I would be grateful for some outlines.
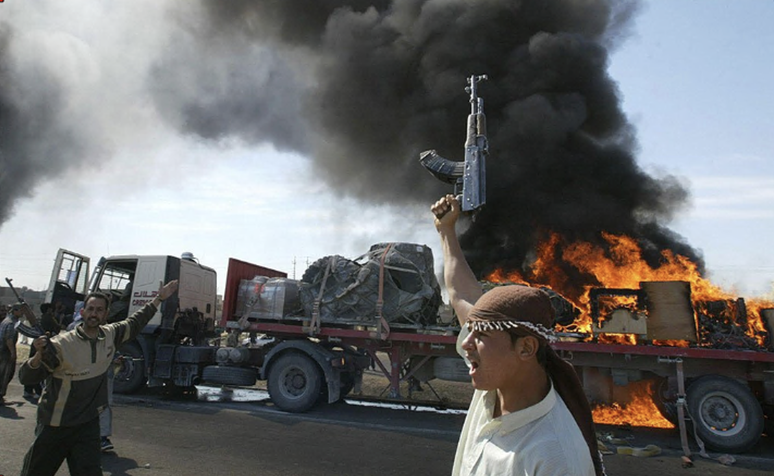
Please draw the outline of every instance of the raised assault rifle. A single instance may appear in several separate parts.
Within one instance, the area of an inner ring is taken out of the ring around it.
[[[465,145],[465,156],[463,162],[453,161],[443,158],[434,150],[423,151],[420,155],[420,163],[435,177],[445,182],[454,184],[454,194],[460,202],[462,211],[477,211],[486,203],[486,158],[488,154],[488,142],[486,136],[486,120],[483,108],[483,99],[477,96],[477,85],[480,81],[488,79],[487,75],[472,75],[467,80],[468,85],[465,89],[470,95],[471,112],[468,117],[467,124],[467,133]]]
[[[12,284],[12,279],[8,278],[4,278],[19,303],[22,304],[22,311],[32,326],[28,326],[20,322],[16,324],[16,328],[19,333],[33,339],[45,334],[32,310],[22,297],[19,294]]]
[[[22,304],[22,310],[32,326],[23,325],[20,320],[16,325],[17,332],[30,338],[35,339],[41,336],[48,335],[40,325],[34,313],[30,307],[19,294],[13,286],[11,278],[4,278],[20,304]],[[58,366],[60,362],[55,350],[52,345],[47,344],[43,350],[42,363],[46,366],[47,370],[52,371]]]

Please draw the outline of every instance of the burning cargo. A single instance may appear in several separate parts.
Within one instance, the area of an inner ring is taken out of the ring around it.
[[[754,350],[765,350],[771,347],[771,310],[753,306],[753,313],[748,314],[749,310],[744,298],[715,300],[693,300],[691,294],[691,283],[684,281],[646,281],[640,283],[640,289],[602,288],[591,289],[589,293],[592,330],[594,337],[609,334],[627,334],[636,336],[636,340],[650,342],[659,345],[697,346],[721,349]]]

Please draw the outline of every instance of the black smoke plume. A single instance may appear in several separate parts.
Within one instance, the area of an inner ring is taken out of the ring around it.
[[[35,187],[41,180],[56,176],[68,168],[79,163],[93,151],[82,139],[81,133],[75,132],[80,126],[66,115],[67,94],[57,78],[44,67],[31,67],[22,75],[17,68],[10,47],[14,33],[9,23],[0,22],[0,226],[9,218],[18,199],[32,196]]]
[[[688,197],[686,189],[673,177],[654,177],[637,166],[635,132],[622,111],[617,85],[607,72],[609,53],[625,39],[639,7],[638,1],[590,0],[385,0],[376,2],[319,0],[234,0],[219,2],[204,1],[169,4],[165,42],[153,50],[145,86],[160,117],[180,133],[213,142],[236,139],[249,144],[266,143],[310,157],[313,170],[336,191],[373,203],[428,205],[448,190],[418,165],[418,153],[431,147],[447,158],[462,160],[468,104],[464,87],[470,74],[488,74],[489,80],[480,86],[488,121],[491,156],[488,166],[488,204],[463,235],[463,246],[476,273],[484,274],[496,268],[519,270],[529,263],[538,242],[549,232],[558,232],[570,241],[581,239],[602,244],[601,231],[637,238],[651,264],[657,265],[662,250],[672,250],[703,266],[701,255],[666,226]],[[51,174],[83,153],[83,145],[60,118],[62,108],[55,81],[47,89],[49,96],[21,108],[12,79],[6,83],[4,42],[0,40],[0,159],[4,168],[0,175],[0,224],[6,217],[13,199],[29,190],[40,162],[52,161],[43,170]],[[39,133],[60,143],[60,155],[36,142]]]
[[[296,80],[281,80],[281,87],[264,86],[235,102],[233,90],[213,95],[204,78],[199,102],[169,100],[168,92],[180,89],[172,84],[158,98],[188,125],[187,131],[206,137],[234,117],[241,118],[239,126],[222,132],[250,138],[266,118],[265,110],[274,111],[285,103],[292,113],[284,118],[275,143],[312,154],[317,171],[342,192],[373,202],[430,202],[444,191],[417,163],[418,152],[434,147],[444,156],[462,158],[466,113],[465,77],[485,73],[491,79],[480,87],[488,120],[491,150],[487,205],[463,237],[463,245],[474,269],[482,274],[497,268],[522,269],[543,234],[554,230],[571,241],[581,239],[601,244],[600,231],[636,237],[652,265],[657,265],[662,249],[685,255],[703,267],[701,255],[665,226],[689,194],[673,177],[656,178],[643,171],[635,162],[636,140],[622,109],[616,84],[607,73],[609,50],[621,41],[638,7],[637,2],[541,0],[519,2],[503,0],[471,1],[398,0],[387,2],[277,0],[203,3],[207,21],[188,27],[189,37],[198,39],[200,51],[231,45],[261,44],[273,50],[274,69],[281,78],[295,70]],[[178,76],[181,64],[171,59],[159,63],[153,81],[161,85]],[[199,72],[189,76],[205,78],[212,61],[203,56],[191,62]],[[246,61],[228,70],[234,76],[250,75],[255,66]],[[252,104],[256,97],[263,105],[275,98],[268,108]],[[254,106],[245,116],[244,103]]]

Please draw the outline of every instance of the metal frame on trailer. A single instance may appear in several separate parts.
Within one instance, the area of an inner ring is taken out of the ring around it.
[[[229,328],[238,329],[243,332],[255,332],[288,339],[312,338],[333,344],[352,346],[367,351],[385,377],[390,381],[390,398],[401,399],[400,383],[410,378],[420,367],[428,362],[430,357],[447,356],[457,356],[456,347],[456,335],[427,334],[415,332],[390,332],[387,338],[379,339],[376,332],[370,329],[355,329],[323,326],[316,330],[313,336],[309,336],[308,327],[297,325],[263,321],[252,321],[247,328],[239,328],[233,324],[229,324]],[[404,364],[412,357],[427,357],[409,373],[404,373]],[[376,352],[385,352],[391,361],[389,370],[376,356]]]

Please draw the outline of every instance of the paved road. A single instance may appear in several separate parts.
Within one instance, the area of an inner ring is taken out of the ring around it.
[[[378,408],[346,404],[325,406],[303,415],[281,413],[266,402],[219,402],[172,400],[155,395],[118,397],[114,411],[115,451],[102,456],[105,475],[159,476],[216,474],[284,476],[293,475],[429,475],[446,475],[450,473],[457,437],[465,415]],[[660,456],[647,458],[616,455],[605,458],[609,475],[658,476],[678,475],[715,476],[760,476],[774,473],[774,449],[771,438],[766,438],[750,455],[738,457],[735,466],[727,467],[713,461],[697,460],[694,468],[688,470],[681,468],[679,442],[673,432],[645,430],[625,431],[603,428],[624,437],[631,437],[634,445],[658,444],[664,450]],[[35,406],[21,398],[21,387],[14,381],[9,392],[10,405],[0,409],[0,476],[19,473],[22,458],[30,442],[34,423]],[[64,468],[57,474],[68,475]]]

